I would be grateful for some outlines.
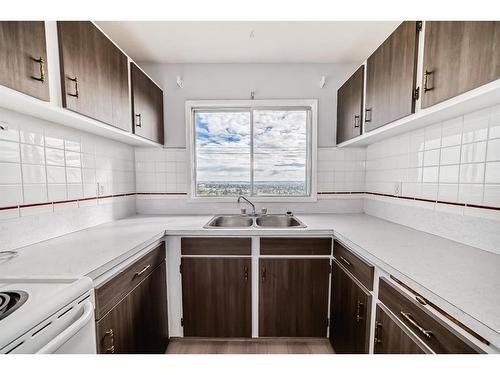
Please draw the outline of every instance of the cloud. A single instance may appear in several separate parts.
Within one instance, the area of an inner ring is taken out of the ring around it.
[[[250,136],[251,132],[250,117],[250,112],[196,112],[195,116],[198,181],[250,181]],[[254,181],[304,181],[306,168],[307,120],[307,112],[303,110],[292,111],[274,110],[254,110]]]

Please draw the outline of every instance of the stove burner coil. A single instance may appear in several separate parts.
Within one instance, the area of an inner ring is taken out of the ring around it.
[[[23,291],[16,290],[14,291],[4,291],[0,292],[0,321],[6,317],[16,310],[24,304],[28,298],[28,294]]]

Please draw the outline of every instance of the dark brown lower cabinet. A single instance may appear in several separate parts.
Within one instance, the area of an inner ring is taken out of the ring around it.
[[[183,328],[185,337],[251,337],[251,258],[215,258],[183,257],[181,263],[182,271]]]
[[[378,305],[377,303],[375,329],[375,335],[374,354],[422,354],[426,353],[423,348],[422,344],[418,343],[418,339],[416,338],[403,327],[397,320],[393,318]]]
[[[353,354],[368,353],[369,347],[369,333],[371,302],[371,294],[363,287],[349,274],[340,266],[334,260],[333,269],[331,295],[331,313],[330,340],[336,353],[343,354]]]
[[[96,322],[97,338],[97,353],[118,353],[122,354],[145,353],[164,353],[168,343],[167,298],[166,287],[166,266],[164,260],[160,265],[102,318]]]
[[[261,258],[259,264],[259,336],[264,337],[326,337],[328,309],[328,287],[330,263],[329,259],[291,259]]]

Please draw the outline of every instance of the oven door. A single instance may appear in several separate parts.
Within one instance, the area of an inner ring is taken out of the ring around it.
[[[75,320],[68,326],[54,337],[50,341],[37,351],[38,354],[47,354],[51,353],[66,354],[92,354],[96,353],[95,325],[94,320],[94,308],[91,302],[88,300],[83,303],[80,309],[81,313],[76,314]]]

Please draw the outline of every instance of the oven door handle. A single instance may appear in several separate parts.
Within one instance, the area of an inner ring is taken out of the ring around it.
[[[81,329],[92,319],[93,313],[93,306],[90,301],[86,301],[83,305],[83,312],[81,316],[71,325],[66,329],[59,334],[53,339],[39,350],[36,354],[45,354],[52,353],[56,350],[63,344],[67,341],[76,333]]]

